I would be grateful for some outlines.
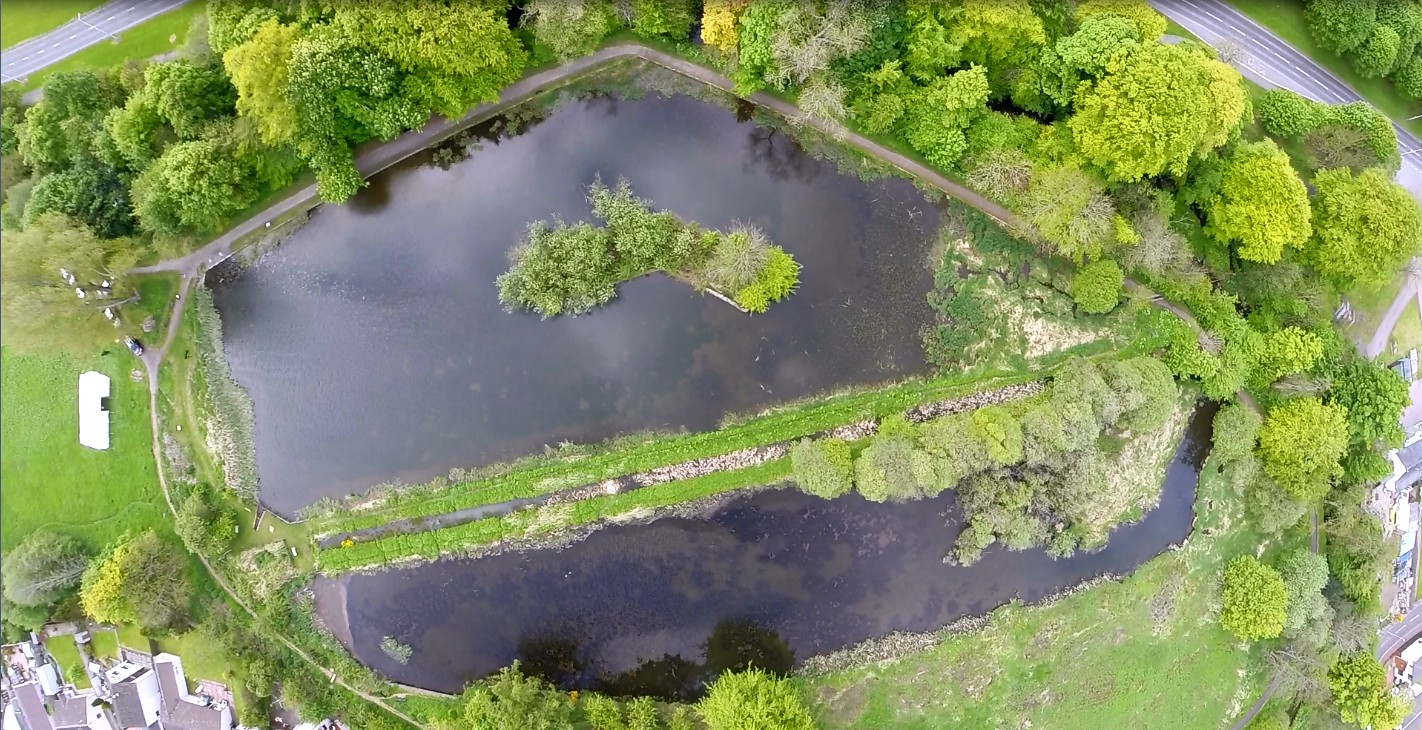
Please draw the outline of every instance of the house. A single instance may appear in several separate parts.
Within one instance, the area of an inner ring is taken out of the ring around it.
[[[13,699],[9,706],[15,711],[16,724],[22,730],[55,730],[48,713],[45,703],[45,698],[40,685],[36,682],[31,681],[16,686]]]
[[[159,689],[162,701],[160,718],[163,730],[230,730],[234,724],[230,703],[224,701],[214,701],[206,697],[191,695],[187,689],[187,684],[180,658],[167,652],[153,656],[153,671],[157,674]]]
[[[108,450],[110,439],[109,414],[107,403],[111,390],[110,377],[95,371],[88,371],[81,374],[78,381],[79,441],[81,445],[98,450]]]
[[[116,665],[105,672],[104,677],[108,690],[117,730],[140,730],[154,726],[159,720],[162,703],[157,674],[149,667],[125,661]]]
[[[114,730],[96,693],[91,690],[62,695],[54,698],[52,720],[55,730]]]

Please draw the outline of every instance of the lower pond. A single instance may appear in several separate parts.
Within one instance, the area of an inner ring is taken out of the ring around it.
[[[719,106],[690,98],[649,95],[636,101],[601,97],[566,103],[516,137],[484,145],[445,170],[424,157],[380,174],[348,205],[322,208],[291,239],[243,271],[220,270],[210,277],[232,373],[253,399],[256,460],[263,504],[288,518],[322,497],[339,497],[389,481],[419,483],[450,471],[518,457],[564,441],[593,442],[633,431],[713,428],[727,413],[745,412],[845,386],[894,380],[925,370],[919,334],[930,318],[925,296],[932,282],[927,252],[940,215],[910,183],[898,179],[864,183],[806,155],[785,133],[758,126]],[[569,222],[591,219],[584,188],[598,175],[610,183],[625,176],[637,194],[685,219],[721,229],[740,219],[759,226],[803,264],[799,291],[766,314],[751,317],[660,274],[626,282],[611,304],[585,316],[541,321],[536,315],[502,311],[494,282],[528,222],[559,217]]]
[[[693,698],[718,670],[747,663],[785,671],[807,658],[898,631],[932,631],[965,616],[981,615],[1014,598],[1031,603],[1102,574],[1125,574],[1190,534],[1196,478],[1209,447],[1212,407],[1199,407],[1167,471],[1160,504],[1139,521],[1114,530],[1105,549],[1056,561],[1040,550],[1014,552],[993,547],[972,567],[942,562],[963,525],[951,491],[931,500],[902,504],[874,504],[854,494],[828,501],[787,488],[731,497],[699,518],[667,518],[640,525],[607,527],[564,549],[509,554],[316,581],[317,613],[360,660],[401,683],[452,693],[514,661],[564,687]],[[414,649],[408,665],[390,658],[380,646],[388,636]]]

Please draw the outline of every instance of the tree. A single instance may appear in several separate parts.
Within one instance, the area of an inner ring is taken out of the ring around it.
[[[814,440],[804,437],[791,448],[792,473],[796,484],[801,490],[825,499],[833,499],[846,493],[853,487],[853,460],[848,443],[841,439],[833,438]]]
[[[1078,272],[1072,282],[1072,298],[1084,313],[1103,314],[1113,310],[1119,301],[1124,285],[1124,274],[1116,262],[1108,259],[1103,259],[1084,266]]]
[[[744,671],[723,673],[709,688],[706,695],[696,705],[696,711],[708,730],[753,730],[774,728],[778,730],[814,730],[815,724],[803,700],[790,683],[756,667]]]
[[[854,461],[854,485],[863,497],[873,502],[905,501],[919,498],[933,491],[935,477],[932,459],[927,453],[915,448],[912,440],[906,434],[881,432],[869,446]]]
[[[1104,15],[1113,15],[1127,19],[1135,26],[1142,42],[1155,43],[1166,31],[1169,22],[1143,0],[1087,0],[1078,5],[1076,12],[1078,23],[1085,24],[1088,20]]]
[[[1408,385],[1396,372],[1378,363],[1352,358],[1335,373],[1327,398],[1328,402],[1347,410],[1348,435],[1353,443],[1363,448],[1396,448],[1402,444],[1403,434],[1399,424],[1402,411],[1409,402]]]
[[[1212,425],[1212,452],[1221,462],[1226,464],[1252,457],[1262,418],[1257,412],[1237,402],[1224,404],[1216,413]]]
[[[1403,61],[1393,78],[1395,88],[1404,96],[1412,100],[1422,99],[1422,53]]]
[[[135,211],[143,228],[155,233],[174,234],[186,232],[207,233],[215,232],[235,214],[250,205],[259,193],[251,168],[240,163],[231,152],[210,141],[198,140],[173,145],[134,181],[132,188]]]
[[[1390,279],[1408,259],[1422,250],[1422,208],[1403,188],[1390,180],[1388,174],[1376,167],[1355,175],[1347,169],[1320,170],[1313,179],[1317,191],[1313,205],[1313,237],[1308,250],[1308,259],[1317,270],[1340,287],[1375,285]]]
[[[1345,53],[1364,43],[1371,35],[1375,26],[1377,13],[1377,0],[1313,0],[1306,5],[1305,16],[1310,30],[1320,46],[1337,53]]]
[[[1223,590],[1223,602],[1220,617],[1221,625],[1242,640],[1251,641],[1279,636],[1286,623],[1287,596],[1285,584],[1278,572],[1248,555],[1242,555],[1231,560],[1224,573]]]
[[[213,65],[197,65],[182,61],[150,64],[145,71],[145,85],[141,96],[149,100],[155,112],[164,119],[180,139],[196,139],[206,121],[232,114],[236,100],[236,93],[221,67]]]
[[[88,557],[81,542],[70,536],[39,529],[25,536],[0,564],[0,575],[3,579],[3,597],[17,606],[50,608],[77,587],[88,564]]]
[[[1353,66],[1363,78],[1374,78],[1383,76],[1390,72],[1396,63],[1397,57],[1401,47],[1401,37],[1393,28],[1383,25],[1377,25],[1368,39],[1353,52]]]
[[[1011,411],[1001,406],[986,406],[976,409],[970,418],[971,424],[971,432],[985,447],[989,458],[999,465],[1010,465],[1021,461],[1023,457],[1023,437],[1021,424]]]
[[[1226,158],[1220,190],[1203,205],[1207,218],[1206,232],[1225,245],[1236,244],[1240,259],[1271,264],[1279,260],[1285,247],[1302,248],[1311,236],[1310,210],[1307,190],[1284,152],[1271,140],[1236,146]]]
[[[1333,703],[1343,720],[1354,724],[1361,728],[1394,728],[1406,717],[1412,703],[1387,692],[1385,672],[1381,664],[1368,652],[1358,652],[1341,658],[1333,664],[1328,673],[1328,684],[1332,694]]]
[[[1266,336],[1264,349],[1255,365],[1252,375],[1253,382],[1263,387],[1284,376],[1308,371],[1323,354],[1324,345],[1315,333],[1293,326],[1271,332]]]
[[[123,306],[139,298],[126,272],[138,263],[139,245],[131,239],[101,239],[83,225],[59,215],[44,215],[19,232],[7,233],[0,241],[0,306],[6,323],[6,346],[33,352],[57,351],[88,355],[98,344],[113,342],[117,331],[103,313],[106,308],[121,313]],[[62,271],[72,274],[75,284],[69,284]],[[76,288],[84,292],[83,298],[76,296]]]
[[[464,706],[462,716],[446,720],[436,720],[431,724],[438,730],[573,730],[573,707],[562,694],[538,678],[523,675],[517,661],[512,666],[503,668],[495,678],[470,686],[461,698]]]
[[[1093,175],[1074,167],[1058,166],[1034,170],[1023,204],[1023,213],[1042,236],[1055,247],[1058,253],[1077,262],[1101,257],[1114,231],[1115,209],[1101,182]]]
[[[281,24],[277,19],[269,19],[261,25],[247,41],[227,51],[222,57],[224,67],[237,93],[236,108],[238,113],[254,122],[264,142],[269,145],[280,145],[290,142],[297,135],[299,116],[286,92],[290,76],[290,61],[293,49],[301,34],[299,26]]]
[[[211,556],[225,552],[236,531],[238,515],[235,510],[206,484],[199,484],[183,500],[175,520],[175,530],[189,550],[200,555]]]
[[[497,278],[500,299],[511,311],[514,307],[531,309],[546,317],[562,314],[581,314],[609,301],[615,293],[614,263],[609,250],[607,231],[582,223],[569,227],[556,220],[554,227],[540,221],[529,226],[524,239],[510,254],[511,269]]]
[[[1313,170],[1337,168],[1348,168],[1356,174],[1369,167],[1386,166],[1389,161],[1377,155],[1366,133],[1360,129],[1339,124],[1329,124],[1307,134],[1304,139],[1304,149],[1308,166]]]
[[[1103,13],[1089,16],[1081,21],[1075,33],[1058,41],[1054,49],[1064,69],[1068,72],[1067,83],[1063,85],[1063,91],[1074,92],[1076,84],[1083,77],[1098,78],[1105,73],[1109,59],[1118,51],[1129,50],[1140,42],[1140,31],[1130,19],[1114,14]],[[1072,101],[1068,95],[1058,101],[1063,104],[1068,104]]]
[[[978,65],[933,80],[926,86],[913,91],[905,100],[905,139],[933,165],[943,168],[950,168],[957,164],[968,147],[964,131],[983,110],[989,95],[989,83],[984,69]]]
[[[1191,158],[1222,145],[1241,124],[1248,102],[1239,74],[1198,48],[1146,43],[1111,56],[1102,80],[1077,95],[1076,113],[1066,122],[1082,155],[1105,171],[1113,182],[1130,182],[1167,172],[1178,177],[1184,176]]]
[[[1317,500],[1327,492],[1330,480],[1342,473],[1339,463],[1348,446],[1347,411],[1337,404],[1325,404],[1314,397],[1288,401],[1271,409],[1259,433],[1258,453],[1266,473],[1278,483],[1291,497],[1305,502]]]
[[[521,24],[532,29],[537,42],[548,48],[558,59],[566,61],[591,53],[604,38],[617,27],[616,9],[614,4],[605,0],[534,0],[526,5]]]
[[[1033,64],[1047,42],[1045,28],[1027,0],[967,0],[960,5],[949,29],[948,43],[960,49],[961,60],[984,68],[998,97],[1005,91],[1007,76]]]
[[[5,84],[0,86],[0,155],[10,155],[17,151],[19,141],[17,131],[18,125],[23,121],[24,113],[24,107],[22,101],[22,92],[18,84]]]
[[[129,192],[124,180],[117,171],[86,156],[65,171],[46,174],[35,181],[24,211],[23,222],[28,225],[38,218],[50,214],[61,214],[86,225],[102,238],[115,238],[131,234],[134,230],[134,221],[129,199]]]
[[[703,42],[723,52],[732,52],[738,47],[739,39],[737,24],[741,14],[750,3],[749,0],[708,0],[704,3],[701,24],[701,37]]]
[[[1286,556],[1279,568],[1287,593],[1287,613],[1283,631],[1287,637],[1298,639],[1312,648],[1319,648],[1327,641],[1333,618],[1333,612],[1322,592],[1328,581],[1329,576],[1326,558],[1305,548],[1298,548]]]
[[[1325,106],[1287,89],[1271,89],[1262,95],[1256,107],[1259,118],[1267,131],[1271,134],[1289,139],[1299,138],[1323,125],[1328,114]]]
[[[691,0],[630,0],[630,15],[627,19],[628,24],[636,35],[649,38],[663,37],[678,41],[684,41],[689,37],[690,29],[695,19],[695,8]]]
[[[137,622],[144,628],[154,630],[172,628],[186,618],[191,594],[191,587],[185,555],[150,530],[119,542],[107,555],[92,562],[84,574],[81,585],[81,604],[86,614],[101,623]]]

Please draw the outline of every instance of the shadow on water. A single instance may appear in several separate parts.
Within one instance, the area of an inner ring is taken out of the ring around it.
[[[1013,551],[993,547],[973,566],[955,566],[942,562],[964,524],[951,493],[907,504],[875,504],[853,494],[827,501],[790,489],[731,496],[698,518],[668,518],[641,525],[608,527],[566,548],[451,561],[338,579],[317,578],[318,609],[329,626],[340,626],[356,657],[399,682],[451,692],[516,660],[564,688],[694,698],[718,672],[752,664],[783,673],[805,659],[898,631],[933,631],[964,616],[982,615],[1013,598],[1032,603],[1102,574],[1124,575],[1190,534],[1197,472],[1208,452],[1213,405],[1198,407],[1167,471],[1159,504],[1138,522],[1116,528],[1104,549],[1054,561],[1041,550]],[[378,647],[383,636],[395,636],[415,649],[411,663],[403,666],[385,656]]]
[[[638,100],[594,97],[496,119],[439,148],[380,174],[348,205],[323,207],[292,238],[247,269],[212,282],[232,374],[253,399],[256,462],[263,503],[285,517],[324,497],[340,497],[385,482],[420,483],[450,471],[528,455],[563,441],[589,443],[632,432],[712,429],[724,417],[847,386],[896,380],[925,370],[919,333],[929,323],[927,255],[938,213],[910,183],[899,179],[865,183],[809,156],[787,135],[759,127],[736,112],[690,98],[649,95]],[[752,318],[661,274],[623,283],[613,303],[586,316],[549,319],[502,310],[494,280],[508,267],[507,254],[532,220],[589,220],[585,188],[598,174],[609,181],[624,177],[656,206],[717,229],[741,219],[760,226],[804,266],[795,296]]]

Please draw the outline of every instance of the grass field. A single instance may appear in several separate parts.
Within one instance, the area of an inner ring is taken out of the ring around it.
[[[1254,655],[1217,625],[1218,579],[1228,558],[1253,550],[1259,538],[1243,526],[1242,506],[1211,460],[1206,463],[1196,502],[1195,531],[1184,548],[1157,556],[1124,581],[1101,585],[1043,607],[1006,606],[996,611],[983,632],[945,640],[937,646],[890,663],[849,670],[804,682],[825,728],[923,729],[951,727],[1084,729],[1130,727],[1197,729],[1222,727],[1253,703],[1264,683]],[[1280,543],[1303,545],[1307,535],[1301,529]]]
[[[165,636],[154,640],[159,650],[179,656],[182,660],[185,675],[188,681],[190,691],[196,690],[198,680],[206,679],[226,684],[235,690],[231,665],[218,644],[197,631],[190,631],[184,634]]]
[[[117,344],[101,355],[83,360],[26,356],[0,349],[0,480],[4,486],[4,510],[0,512],[0,546],[9,550],[27,534],[43,526],[75,536],[96,552],[127,531],[164,526],[168,522],[152,459],[146,383],[131,380],[130,371],[142,365]],[[111,377],[110,419],[111,447],[104,452],[78,445],[77,377],[85,370],[97,370]]]
[[[86,12],[102,5],[104,0],[7,0],[0,15],[0,48],[7,48],[32,37],[43,34],[75,18],[78,13]]]
[[[1304,3],[1300,0],[1227,0],[1230,4],[1330,71],[1385,114],[1415,134],[1422,134],[1422,121],[1407,121],[1408,117],[1422,113],[1422,103],[1406,100],[1394,88],[1391,81],[1381,78],[1364,78],[1355,71],[1350,61],[1317,45],[1304,18]]]
[[[147,59],[181,47],[192,19],[205,11],[206,3],[191,2],[175,10],[166,13],[121,33],[119,42],[100,42],[26,78],[24,85],[26,91],[40,87],[47,76],[57,71],[108,68],[130,59]]]
[[[73,635],[58,635],[45,640],[45,648],[53,655],[65,677],[69,677],[73,667],[80,665],[81,659]],[[73,676],[76,681],[76,686],[82,689],[91,686],[86,676],[80,677],[80,672],[75,672]]]
[[[1395,326],[1390,338],[1390,348],[1383,353],[1391,358],[1403,356],[1413,348],[1422,348],[1422,314],[1415,298],[1404,309]]]
[[[102,629],[91,629],[91,639],[90,650],[96,658],[117,658],[119,654],[119,640],[117,634],[113,631]]]

